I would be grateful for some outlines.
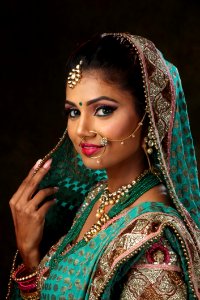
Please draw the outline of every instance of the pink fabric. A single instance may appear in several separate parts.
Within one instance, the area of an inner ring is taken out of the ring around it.
[[[145,268],[150,269],[159,269],[173,271],[181,272],[182,271],[180,267],[172,265],[162,264],[138,264],[137,266],[137,264],[132,266],[133,269],[141,269]]]

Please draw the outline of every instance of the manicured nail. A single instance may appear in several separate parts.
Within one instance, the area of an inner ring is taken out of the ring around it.
[[[42,159],[39,159],[35,164],[33,168],[35,170],[36,170],[42,161]]]
[[[52,159],[48,159],[50,160],[47,160],[43,166],[44,169],[49,169],[51,165],[52,161]]]

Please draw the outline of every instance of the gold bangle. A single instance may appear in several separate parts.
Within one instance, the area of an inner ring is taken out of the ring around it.
[[[24,273],[22,272],[26,269],[25,268],[24,264],[21,264],[12,274],[12,279],[16,282],[20,282],[25,281],[32,278],[37,276],[38,272],[39,271],[36,271],[28,275],[20,277],[17,277],[17,273],[19,272],[20,274],[21,272]]]
[[[24,281],[32,278],[37,276],[38,272],[35,272],[31,274],[23,277],[17,278],[15,278],[15,281],[18,282]]]
[[[20,294],[23,300],[40,300],[40,296],[38,291],[33,292],[31,293],[27,293],[20,291]]]

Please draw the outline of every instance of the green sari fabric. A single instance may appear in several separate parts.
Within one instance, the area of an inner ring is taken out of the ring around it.
[[[41,292],[41,299],[71,299],[75,300],[82,299],[89,299],[90,285],[98,263],[98,261],[107,247],[119,233],[122,229],[126,228],[130,221],[141,215],[154,211],[163,213],[180,218],[177,211],[160,203],[156,203],[146,202],[130,210],[130,211],[104,230],[100,232],[89,242],[85,246],[78,249],[73,253],[68,255],[59,263],[55,269],[51,271],[50,275],[45,282]],[[110,299],[111,295],[110,289],[108,287],[104,294],[103,299]],[[176,236],[172,234],[171,243],[174,243],[174,239],[178,243]],[[141,251],[134,259],[134,264],[143,252]],[[118,273],[118,281],[120,279]]]
[[[200,257],[200,197],[198,180],[197,167],[185,100],[178,71],[172,64],[166,61],[151,41],[141,37],[128,34],[114,33],[107,33],[101,37],[111,35],[121,43],[125,40],[130,42],[140,61],[144,84],[144,92],[146,100],[148,117],[153,128],[156,147],[151,161],[159,168],[173,204],[173,208],[165,206],[161,203],[155,203],[147,202],[132,209],[126,214],[104,229],[82,248],[66,257],[50,272],[41,289],[41,299],[89,299],[100,260],[104,252],[120,233],[128,227],[134,219],[145,214],[157,213],[173,217],[171,221],[176,226],[180,222],[183,226],[179,239],[176,234],[177,230],[167,225],[164,229],[163,234],[168,240],[180,258],[185,280],[188,290],[188,299],[194,299],[199,296],[200,284],[199,280],[200,276],[198,272]],[[53,157],[52,168],[39,187],[59,186],[56,206],[49,211],[46,218],[44,237],[41,247],[44,254],[63,235],[68,231],[77,211],[83,203],[85,197],[88,191],[98,182],[107,178],[104,170],[89,170],[83,164],[80,157],[75,154],[66,132],[59,143],[59,147],[55,147],[43,160],[44,163],[49,157]],[[147,247],[145,243],[137,253],[120,265],[110,276],[109,282],[105,286],[100,296],[92,299],[117,299],[113,293],[113,287],[119,283],[132,264],[136,263]],[[187,249],[191,270],[189,270],[187,261],[183,252],[183,243]],[[13,289],[12,299],[20,299],[18,289]],[[192,284],[190,275],[192,273]]]

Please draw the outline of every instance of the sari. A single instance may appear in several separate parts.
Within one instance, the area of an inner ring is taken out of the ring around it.
[[[106,174],[104,170],[90,170],[84,167],[80,157],[74,154],[73,147],[65,132],[56,147],[45,156],[44,161],[51,157],[53,158],[52,168],[41,184],[40,189],[49,186],[60,186],[57,195],[57,205],[49,211],[46,217],[45,231],[42,247],[44,253],[51,244],[50,249],[39,264],[38,287],[40,294],[40,299],[91,299],[196,299],[200,299],[200,200],[196,161],[185,100],[177,68],[164,59],[162,55],[152,42],[142,37],[118,33],[101,35],[103,36],[111,35],[121,43],[125,40],[129,42],[139,57],[143,78],[146,109],[155,138],[155,148],[152,159],[152,164],[156,165],[162,175],[162,181],[168,191],[172,203],[171,207],[158,202],[146,202],[125,210],[107,222],[98,234],[85,244],[70,244],[76,238],[80,231],[74,231],[69,242],[69,234],[88,208],[93,206],[102,190],[102,181],[106,179]],[[56,254],[64,244],[64,250],[57,263],[52,264]],[[21,299],[16,286],[12,293],[11,299]]]

